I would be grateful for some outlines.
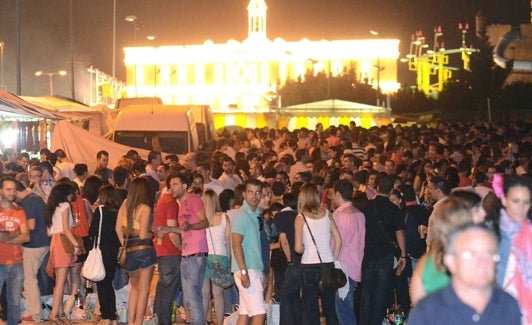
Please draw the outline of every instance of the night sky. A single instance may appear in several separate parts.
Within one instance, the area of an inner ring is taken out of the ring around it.
[[[386,37],[401,39],[401,56],[405,55],[410,43],[410,34],[421,29],[430,41],[433,36],[432,29],[441,24],[444,34],[445,48],[456,48],[460,46],[460,33],[457,29],[458,22],[469,22],[472,30],[469,37],[473,37],[475,13],[481,8],[487,15],[492,23],[507,24],[530,23],[530,0],[357,0],[265,0],[268,6],[267,19],[267,32],[270,39],[281,37],[289,41],[297,41],[304,37],[313,40],[370,38],[369,30],[377,30]],[[111,74],[112,70],[112,38],[113,0],[4,0],[0,0],[0,40],[5,42],[4,60],[5,80],[9,91],[16,93],[16,26],[15,3],[20,1],[22,89],[22,95],[37,96],[48,95],[47,79],[34,77],[34,72],[38,70],[49,72],[65,69],[70,73],[69,1],[73,2],[74,34],[74,61],[77,70],[90,65]],[[124,81],[125,75],[122,47],[134,45],[133,25],[123,19],[130,14],[138,17],[137,45],[157,46],[166,45],[200,44],[209,39],[217,43],[225,42],[230,39],[241,41],[247,37],[247,10],[248,0],[117,0],[117,53],[116,76]],[[54,79],[55,94],[70,96],[69,81]],[[399,82],[411,83],[415,78],[402,65],[399,72]],[[156,35],[156,41],[145,40],[147,35]]]

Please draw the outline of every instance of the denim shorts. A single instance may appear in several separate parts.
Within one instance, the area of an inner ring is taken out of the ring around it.
[[[134,272],[140,269],[148,268],[154,265],[157,261],[156,253],[154,247],[144,249],[127,253],[126,258],[126,263],[125,267],[126,271],[130,272]]]

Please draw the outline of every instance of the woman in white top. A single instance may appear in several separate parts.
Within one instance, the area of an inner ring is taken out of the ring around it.
[[[63,307],[63,299],[64,286],[66,281],[69,268],[73,266],[76,260],[76,255],[80,254],[80,248],[78,243],[71,230],[73,220],[70,206],[70,202],[74,194],[74,187],[69,183],[59,183],[53,187],[50,193],[45,210],[45,220],[49,229],[48,232],[51,237],[49,265],[53,267],[55,276],[55,284],[53,292],[53,300],[52,309],[49,316],[49,322],[53,325],[67,325],[71,324],[64,314]],[[66,252],[62,243],[61,237],[62,233],[71,242],[75,249],[73,254]]]
[[[207,231],[207,239],[209,252],[208,255],[208,261],[202,289],[203,303],[205,314],[205,318],[209,324],[213,323],[212,320],[210,301],[211,293],[212,293],[217,321],[217,324],[223,324],[224,312],[224,299],[223,294],[224,288],[215,285],[211,280],[211,274],[212,270],[209,267],[214,260],[229,268],[230,262],[229,254],[230,252],[230,234],[231,236],[230,222],[228,216],[222,212],[217,193],[208,188],[204,193],[202,197],[205,209],[206,216],[209,223],[209,227]]]
[[[341,246],[341,237],[328,211],[320,206],[318,190],[315,184],[308,183],[302,186],[298,198],[298,215],[295,221],[295,251],[302,254],[302,299],[303,311],[302,320],[303,324],[320,325],[320,312],[317,295],[321,295],[322,306],[328,325],[339,324],[335,309],[335,291],[331,289],[320,289],[319,284],[322,272],[321,267],[320,256],[324,267],[334,268],[334,262],[339,255]],[[335,241],[334,250],[331,249],[331,239]],[[316,242],[316,246],[312,240],[309,227]]]

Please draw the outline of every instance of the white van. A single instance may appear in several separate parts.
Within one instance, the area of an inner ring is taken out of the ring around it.
[[[179,105],[179,107],[188,108],[192,110],[196,124],[198,136],[200,147],[201,147],[208,142],[215,140],[214,118],[209,105]]]
[[[186,107],[182,107],[175,105],[131,105],[121,110],[116,119],[115,129],[113,133],[112,140],[118,143],[129,146],[149,150],[158,150],[162,152],[180,155],[184,155],[189,152],[196,151],[199,145],[195,120],[191,109]]]

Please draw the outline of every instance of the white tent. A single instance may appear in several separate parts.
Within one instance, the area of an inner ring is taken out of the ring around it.
[[[109,154],[109,167],[114,168],[117,164],[120,158],[132,149],[136,150],[140,156],[146,160],[149,152],[145,150],[122,145],[93,134],[86,130],[77,126],[66,120],[56,122],[52,136],[51,143],[51,150],[52,152],[58,149],[63,149],[72,162],[77,163],[84,163],[88,165],[90,173],[96,168],[96,155],[99,150],[106,150]]]
[[[279,110],[280,114],[297,115],[302,113],[320,116],[325,114],[325,116],[338,115],[352,114],[352,115],[364,113],[381,114],[389,114],[388,108],[360,103],[334,99],[327,100],[295,105],[284,107]]]
[[[292,130],[303,127],[314,129],[317,123],[322,123],[325,128],[331,125],[347,124],[351,121],[355,121],[359,125],[366,127],[389,123],[390,114],[391,112],[388,108],[354,102],[345,101],[336,99],[326,100],[283,107],[279,109],[279,127],[287,127]]]

